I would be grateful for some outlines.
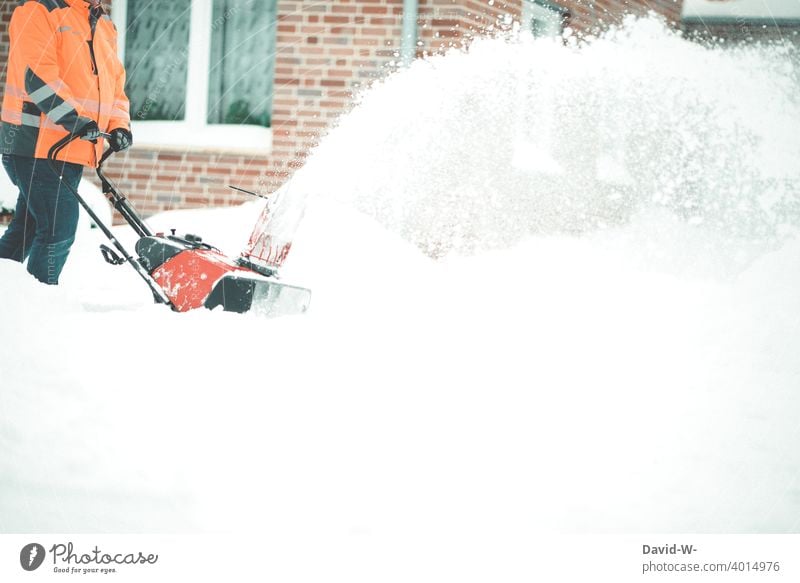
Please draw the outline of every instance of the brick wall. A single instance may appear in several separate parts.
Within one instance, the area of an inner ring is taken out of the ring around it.
[[[6,71],[8,56],[9,39],[8,32],[8,25],[10,21],[13,10],[16,6],[16,3],[7,0],[3,0],[0,6],[0,88],[5,86]]]
[[[418,34],[421,45],[418,51],[418,55],[438,52],[449,48],[466,46],[475,37],[496,31],[507,29],[513,21],[519,22],[521,14],[522,0],[496,1],[490,4],[486,1],[470,0],[419,0]]]
[[[795,21],[784,23],[779,27],[770,21],[748,21],[744,19],[724,21],[709,19],[694,19],[683,22],[681,27],[689,38],[696,38],[702,41],[711,41],[724,38],[725,42],[736,43],[769,42],[787,42],[800,46],[800,22]]]
[[[491,3],[484,0],[420,0],[420,35],[427,49],[433,50],[467,44],[473,37],[484,35],[488,31],[501,31],[508,28],[510,22],[520,22],[523,11],[523,0],[495,0]],[[652,12],[662,16],[673,26],[680,21],[682,0],[550,0],[568,12],[564,24],[572,28],[580,36],[586,33],[595,33],[612,24],[619,24],[627,14],[642,15]]]
[[[268,174],[268,158],[262,157],[227,154],[223,152],[206,152],[187,150],[152,150],[133,147],[130,151],[112,157],[105,166],[108,175],[133,202],[139,212],[146,216],[162,211],[178,208],[194,208],[238,204],[250,200],[249,196],[237,193],[226,186],[230,184],[255,191],[262,187]],[[85,176],[92,177],[88,171]]]
[[[568,24],[578,32],[595,32],[610,24],[619,24],[627,14],[642,15],[653,12],[662,16],[671,24],[679,23],[682,6],[682,0],[608,0],[578,1],[570,0],[562,3],[569,11]]]
[[[291,171],[300,166],[321,135],[339,115],[349,107],[353,94],[372,80],[382,75],[389,63],[398,60],[401,36],[402,0],[334,0],[322,3],[313,3],[291,0],[280,0],[273,112],[273,150],[271,158],[270,189],[280,184]]]

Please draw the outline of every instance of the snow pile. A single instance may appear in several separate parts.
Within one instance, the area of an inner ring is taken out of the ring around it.
[[[526,542],[536,532],[798,532],[797,415],[800,414],[800,243],[770,184],[792,185],[792,170],[781,162],[785,148],[793,148],[796,109],[778,89],[783,81],[783,60],[770,63],[752,84],[750,62],[764,63],[762,52],[737,55],[695,47],[646,22],[582,50],[547,43],[486,41],[470,52],[419,63],[367,94],[289,186],[312,201],[297,235],[284,280],[314,288],[312,310],[306,317],[269,320],[211,312],[173,314],[148,303],[147,289],[127,269],[107,267],[96,257],[96,231],[88,234],[76,247],[63,287],[41,290],[23,278],[22,267],[0,263],[0,305],[6,310],[0,338],[4,362],[0,392],[0,531],[252,531],[269,551],[268,579],[319,580],[535,580],[538,567]],[[259,207],[163,215],[153,221],[155,228],[198,226],[212,243],[217,236],[234,252]],[[581,89],[581,98],[547,105],[560,123],[552,120],[551,151],[535,143],[547,121],[536,100],[507,114],[507,79],[538,78],[521,88],[508,82],[523,104],[540,85]],[[580,101],[592,102],[598,128],[608,114],[626,135],[622,158],[600,163],[600,130],[587,132],[585,150],[579,147],[579,121],[590,117]],[[776,166],[751,166],[738,150],[771,154]],[[648,113],[624,96],[633,91],[657,109],[635,123],[625,121]],[[765,92],[775,108],[755,107],[749,92]],[[420,249],[461,251],[432,262]],[[758,125],[722,95],[735,92]],[[754,200],[765,210],[756,222],[748,210]],[[530,160],[513,148],[550,153]],[[729,104],[726,121],[708,105]],[[482,116],[491,109],[498,122],[488,129]],[[693,157],[685,156],[690,138],[698,140]],[[566,153],[590,156],[584,167]],[[678,112],[657,104],[658,91]],[[430,98],[431,87],[442,87],[439,101]],[[614,75],[627,92],[612,91]],[[764,181],[763,199],[751,184]]]

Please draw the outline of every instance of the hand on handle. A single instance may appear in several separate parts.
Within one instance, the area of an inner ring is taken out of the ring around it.
[[[99,138],[101,133],[98,126],[96,122],[92,120],[87,123],[77,132],[80,139],[95,142]]]
[[[132,145],[133,141],[132,135],[129,130],[122,128],[117,128],[111,131],[108,139],[110,148],[116,152],[122,151],[127,149]]]

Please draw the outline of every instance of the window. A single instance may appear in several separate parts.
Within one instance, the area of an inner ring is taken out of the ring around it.
[[[208,123],[270,125],[270,117],[275,45],[275,1],[260,2],[236,0],[214,0],[211,45],[211,64],[210,71]],[[256,4],[271,5],[272,10],[258,9],[243,10],[242,4]]]
[[[523,27],[527,27],[535,37],[554,36],[560,36],[563,31],[563,26],[567,13],[565,9],[554,4],[551,4],[543,0],[525,0],[523,7]]]
[[[126,92],[131,102],[131,117],[133,121],[160,120],[185,120],[185,112],[191,0],[173,0],[161,4],[154,10],[150,0],[127,0],[128,7],[124,61],[127,74]]]
[[[137,144],[156,147],[205,148],[264,152],[269,150],[271,139],[270,127],[276,39],[276,0],[172,0],[154,3],[150,0],[115,0],[112,14],[119,33],[120,55],[125,64],[128,75],[126,90],[131,102],[131,117]]]

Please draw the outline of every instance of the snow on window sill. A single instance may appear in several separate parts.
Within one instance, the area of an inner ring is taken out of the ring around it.
[[[202,151],[264,155],[271,153],[272,133],[270,128],[252,125],[240,125],[224,124],[196,126],[183,122],[161,121],[132,121],[132,128],[135,147],[163,150]]]

